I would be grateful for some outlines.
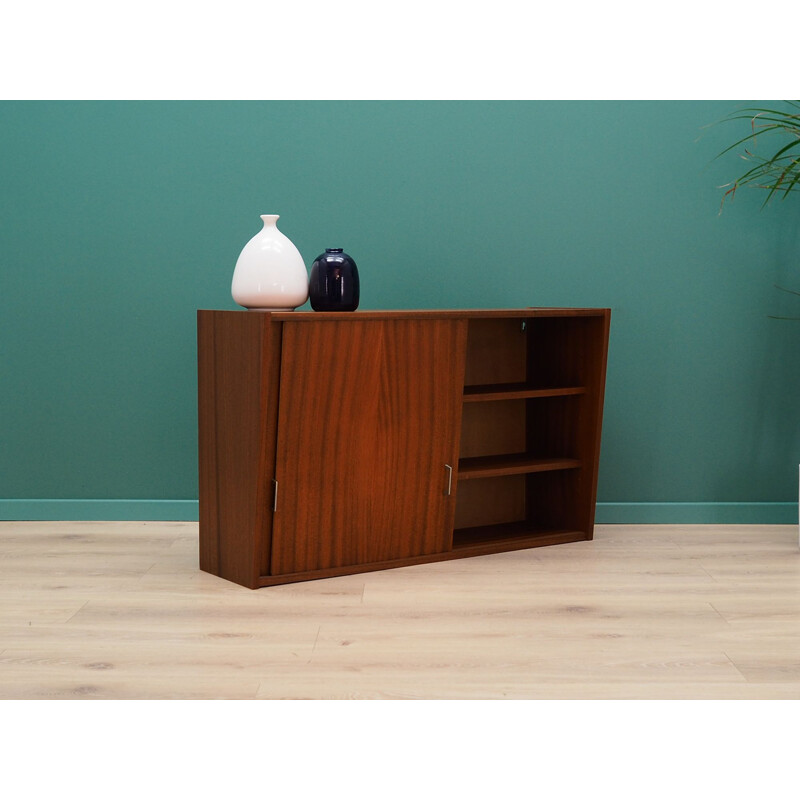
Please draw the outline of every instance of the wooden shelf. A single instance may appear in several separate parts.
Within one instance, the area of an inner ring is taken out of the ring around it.
[[[458,476],[460,480],[559,470],[577,469],[581,466],[581,460],[570,458],[539,458],[523,453],[517,454],[463,458],[459,460]]]
[[[453,531],[453,550],[493,550],[500,551],[586,540],[585,532],[566,529],[539,529],[524,521],[460,529]]]
[[[464,390],[463,402],[475,402],[546,397],[567,396],[585,394],[587,389],[583,386],[534,388],[522,383],[508,383],[506,384],[494,384],[466,386]]]

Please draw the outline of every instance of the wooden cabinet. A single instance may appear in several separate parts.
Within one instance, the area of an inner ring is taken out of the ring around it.
[[[592,538],[610,310],[604,309],[526,309],[489,311],[402,311],[342,313],[225,311],[198,311],[200,523],[200,568],[250,588],[438,560]]]

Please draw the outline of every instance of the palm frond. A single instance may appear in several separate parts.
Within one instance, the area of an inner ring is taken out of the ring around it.
[[[751,107],[736,111],[726,117],[723,122],[746,120],[750,122],[750,133],[740,138],[718,154],[717,158],[744,146],[744,151],[739,157],[753,165],[732,182],[720,188],[730,187],[723,195],[720,212],[727,197],[732,200],[738,187],[748,185],[768,191],[762,207],[767,205],[774,195],[779,194],[783,200],[792,192],[800,190],[800,158],[795,149],[800,146],[800,101],[784,101],[790,110]],[[775,135],[781,136],[784,140],[771,155],[764,156],[755,151],[769,137],[770,143]],[[784,141],[787,135],[791,141]]]

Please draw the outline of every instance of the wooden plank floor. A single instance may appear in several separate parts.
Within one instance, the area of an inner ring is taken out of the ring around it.
[[[597,526],[593,541],[397,569],[250,591],[199,571],[197,523],[166,522],[0,522],[0,699],[135,699],[158,698],[301,699],[393,698],[408,699],[800,699],[800,557],[796,526]]]

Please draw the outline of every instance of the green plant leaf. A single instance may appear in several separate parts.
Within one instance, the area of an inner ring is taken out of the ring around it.
[[[766,206],[775,194],[779,192],[784,200],[791,192],[800,190],[800,156],[796,156],[796,148],[800,147],[800,114],[792,112],[800,109],[800,101],[784,101],[791,109],[784,111],[773,108],[750,107],[732,112],[723,121],[749,120],[751,128],[750,134],[739,139],[719,153],[716,158],[744,146],[744,153],[740,157],[753,165],[731,183],[720,188],[729,187],[723,196],[720,212],[726,198],[733,198],[738,187],[748,185],[768,191],[762,207]],[[768,135],[790,136],[790,141],[778,145],[771,155],[764,156],[756,151],[760,144],[764,146],[762,139]]]

